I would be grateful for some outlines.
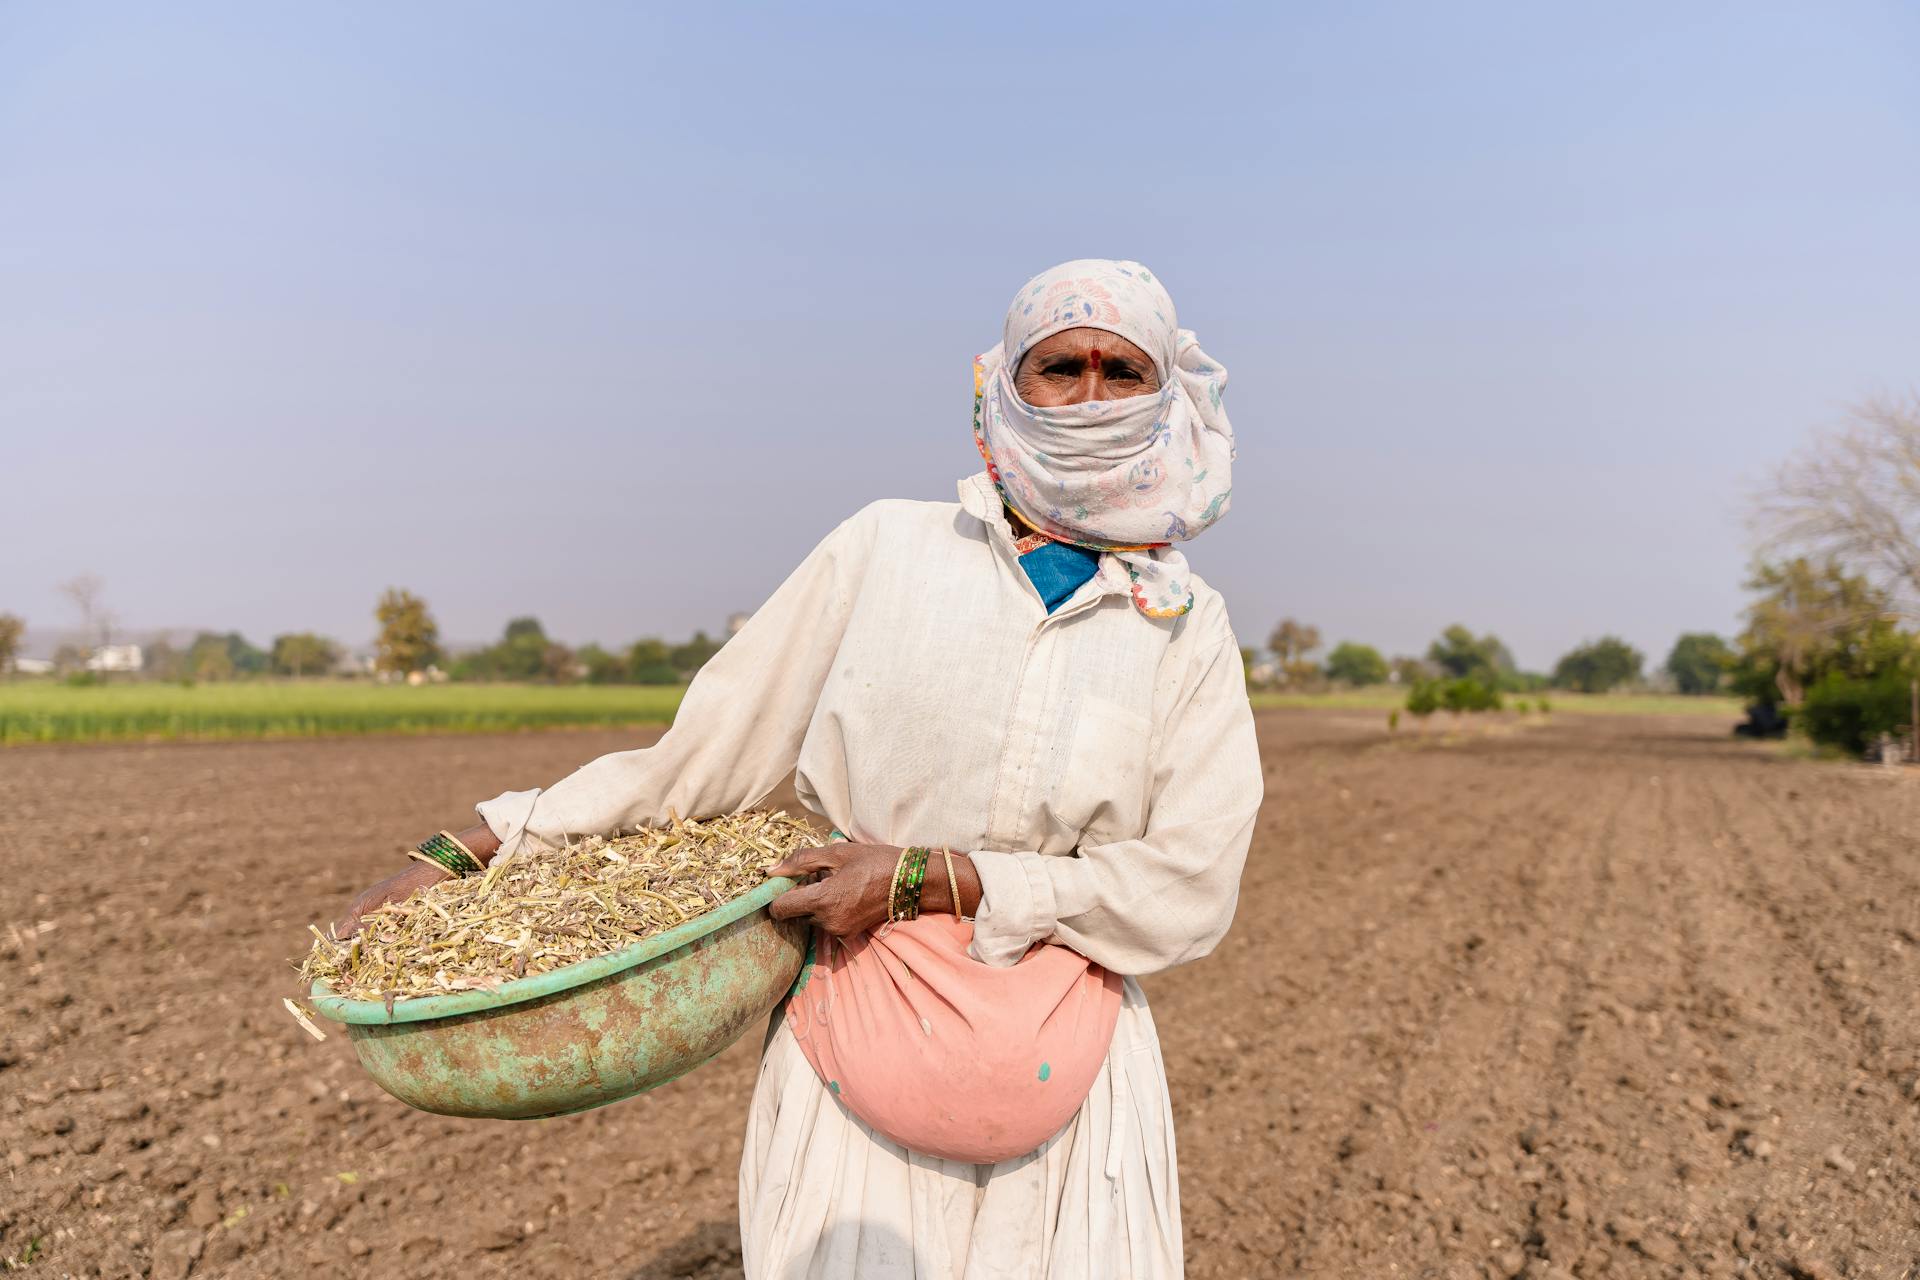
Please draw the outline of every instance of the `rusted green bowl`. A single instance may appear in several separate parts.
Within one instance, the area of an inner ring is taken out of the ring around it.
[[[794,881],[776,878],[728,905],[610,955],[506,983],[494,991],[470,991],[385,1003],[340,998],[319,982],[311,990],[317,1012],[344,1025],[363,1066],[385,1090],[417,1109],[462,1117],[529,1119],[568,1114],[615,1102],[671,1081],[721,1053],[749,1027],[760,1025],[797,977],[805,949],[805,925],[773,920],[765,908]]]

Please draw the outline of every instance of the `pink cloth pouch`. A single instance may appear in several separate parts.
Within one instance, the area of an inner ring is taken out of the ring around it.
[[[818,931],[784,1015],[803,1053],[837,1100],[880,1134],[915,1152],[971,1164],[995,1163],[1029,1153],[1060,1131],[1089,1093],[1109,1049],[1122,1000],[1121,979],[1067,947],[1041,943],[1010,968],[985,965],[970,957],[971,924],[940,913],[839,940]]]

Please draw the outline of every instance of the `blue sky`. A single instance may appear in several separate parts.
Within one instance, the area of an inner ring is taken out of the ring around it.
[[[1284,614],[1393,651],[1413,651],[1453,620],[1503,635],[1525,665],[1543,667],[1583,637],[1620,632],[1659,660],[1680,630],[1734,628],[1749,551],[1742,497],[1782,455],[1861,396],[1920,384],[1920,10],[1897,4],[1121,6],[0,5],[0,606],[46,628],[71,621],[56,583],[92,570],[124,624],[371,635],[373,599],[389,583],[425,594],[451,638],[484,639],[524,612],[572,642],[683,635],[757,603],[832,523],[876,496],[946,497],[972,468],[968,360],[995,340],[1006,301],[1025,276],[1069,256],[1135,256],[1158,272],[1209,350],[1228,365],[1240,454],[1232,515],[1186,549],[1254,643]]]

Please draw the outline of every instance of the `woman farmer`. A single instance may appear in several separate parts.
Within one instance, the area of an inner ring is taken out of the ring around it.
[[[739,1181],[744,1258],[749,1277],[1168,1277],[1183,1271],[1178,1184],[1168,1091],[1153,1021],[1135,978],[1207,954],[1228,928],[1263,784],[1238,647],[1221,600],[1172,547],[1226,512],[1234,445],[1221,397],[1227,373],[1203,354],[1157,279],[1135,262],[1081,259],[1035,276],[1012,301],[1001,344],[975,362],[974,433],[986,470],[960,483],[958,503],[876,501],[834,530],[693,681],[671,729],[653,747],[598,758],[548,789],[507,793],[477,806],[483,822],[460,836],[478,857],[530,856],[574,838],[750,808],[796,769],[799,797],[848,838],[795,854],[775,874],[818,877],[774,901],[773,915],[812,922],[810,964],[770,1031],[751,1108]],[[348,918],[443,874],[430,866],[408,871],[356,899]]]

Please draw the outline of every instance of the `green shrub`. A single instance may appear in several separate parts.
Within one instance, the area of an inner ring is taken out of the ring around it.
[[[1799,727],[1817,744],[1838,748],[1856,756],[1864,756],[1883,734],[1901,735],[1909,728],[1911,691],[1908,674],[1896,667],[1869,677],[1854,677],[1835,672],[1827,675],[1812,685],[1794,718]]]
[[[1326,665],[1326,673],[1329,679],[1357,687],[1379,684],[1387,680],[1390,670],[1385,658],[1373,647],[1349,641],[1336,646],[1329,655]]]
[[[1665,669],[1672,677],[1679,692],[1688,695],[1708,694],[1717,691],[1727,682],[1729,673],[1736,660],[1734,652],[1724,639],[1712,633],[1697,632],[1680,635],[1665,664]]]
[[[1396,709],[1390,712],[1388,723],[1389,731],[1394,733],[1398,729],[1400,718],[1400,711]]]
[[[1604,693],[1622,684],[1639,680],[1643,664],[1643,655],[1618,637],[1606,636],[1598,640],[1582,644],[1561,658],[1555,669],[1552,682],[1558,687],[1585,693]]]
[[[1406,710],[1415,716],[1424,718],[1438,709],[1440,705],[1440,682],[1422,680],[1415,683],[1409,692],[1406,703]]]
[[[1502,705],[1501,695],[1495,689],[1473,677],[1463,677],[1446,682],[1441,692],[1441,701],[1448,710],[1458,713],[1500,709]]]

